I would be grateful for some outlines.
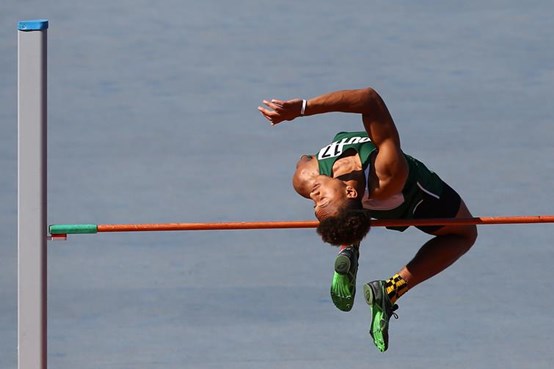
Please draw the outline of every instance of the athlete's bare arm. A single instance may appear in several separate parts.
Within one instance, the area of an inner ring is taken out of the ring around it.
[[[356,113],[362,115],[362,119],[366,132],[378,149],[374,165],[376,180],[370,183],[371,198],[384,199],[401,191],[408,175],[408,166],[401,149],[399,135],[393,120],[384,102],[377,92],[371,88],[364,89],[344,90],[327,93],[308,100],[304,114],[305,116],[335,112]],[[273,124],[289,121],[301,116],[303,99],[281,100],[274,99],[262,101],[266,107],[257,107],[263,116]]]

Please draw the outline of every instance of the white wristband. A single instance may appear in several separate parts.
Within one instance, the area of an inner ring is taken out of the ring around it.
[[[307,105],[307,101],[308,100],[304,99],[302,101],[302,106],[300,114],[302,117],[305,113],[305,112]]]

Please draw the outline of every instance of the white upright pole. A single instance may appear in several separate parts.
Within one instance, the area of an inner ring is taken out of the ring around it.
[[[35,20],[18,22],[18,369],[47,369],[47,254],[46,250],[47,208],[46,174],[47,144],[47,95],[46,91],[47,73],[47,20]]]

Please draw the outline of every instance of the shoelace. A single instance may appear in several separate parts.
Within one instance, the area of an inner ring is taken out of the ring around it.
[[[398,305],[396,304],[394,304],[391,309],[391,310],[390,314],[396,319],[400,318],[399,317],[397,313],[395,312],[398,308]]]

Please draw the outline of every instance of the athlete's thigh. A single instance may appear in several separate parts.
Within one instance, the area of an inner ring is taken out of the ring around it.
[[[443,218],[451,219],[456,217],[460,211],[462,200],[459,194],[451,187],[447,184],[443,182],[443,189],[441,195],[439,196],[428,191],[421,191],[421,200],[418,202],[413,211],[413,218],[416,219]],[[434,226],[419,226],[415,227],[426,233],[434,235],[438,231],[446,227],[440,225],[436,225]]]

